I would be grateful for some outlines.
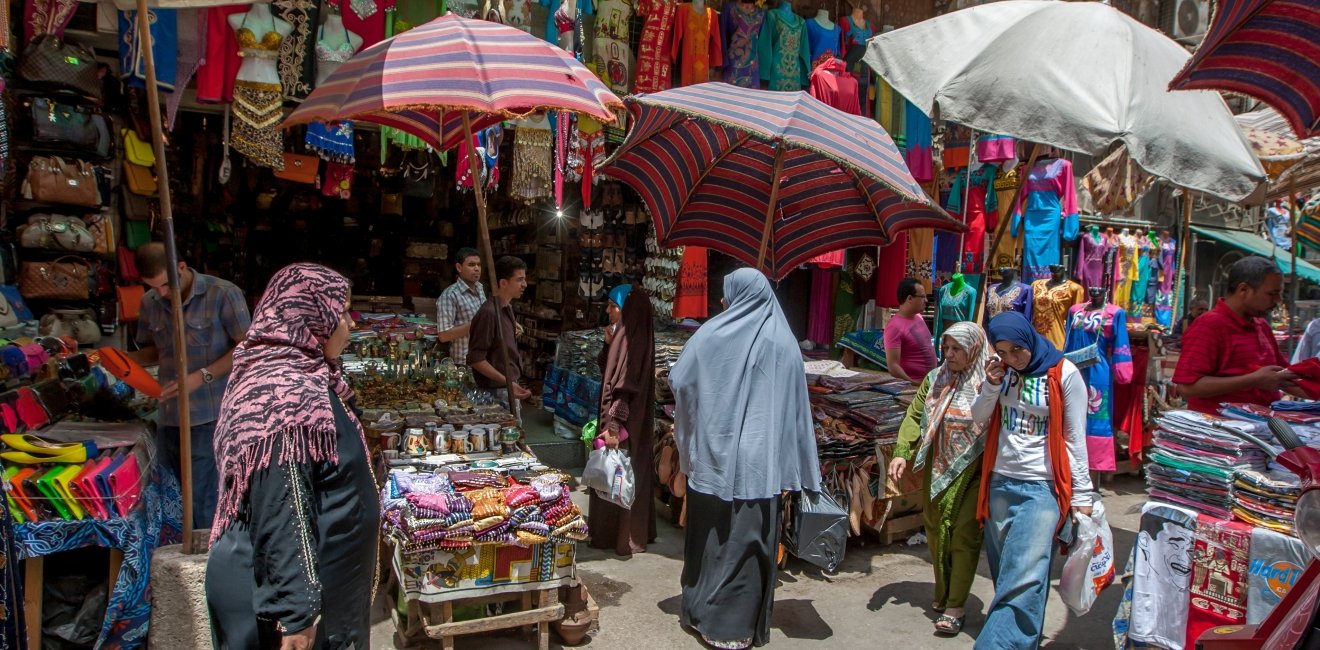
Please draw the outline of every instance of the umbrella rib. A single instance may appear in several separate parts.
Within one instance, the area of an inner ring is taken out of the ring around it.
[[[740,138],[722,151],[715,158],[700,175],[677,209],[674,213],[673,217],[675,221],[683,214],[696,190],[705,180],[710,173],[726,158],[736,150],[740,148],[750,139],[752,134],[749,132],[744,132]]]

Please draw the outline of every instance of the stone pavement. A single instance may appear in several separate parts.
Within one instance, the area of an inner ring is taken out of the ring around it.
[[[966,626],[958,638],[935,637],[931,604],[932,577],[926,546],[880,545],[872,540],[851,540],[845,562],[836,575],[825,575],[810,565],[791,559],[776,589],[770,648],[903,648],[909,650],[971,647],[993,593],[988,568],[983,559],[968,607]],[[705,646],[679,626],[680,590],[678,579],[682,568],[682,530],[660,521],[659,538],[648,553],[625,559],[579,545],[579,575],[600,606],[601,631],[578,647],[596,649],[698,649]],[[1081,617],[1073,616],[1060,601],[1055,587],[1051,589],[1043,648],[1054,650],[1094,650],[1112,648],[1110,624],[1122,594],[1117,584],[1103,592],[1090,613]],[[1145,501],[1144,483],[1132,476],[1120,476],[1102,490],[1119,560],[1117,569],[1122,572],[1135,538],[1141,507]],[[517,649],[536,647],[518,635],[458,638],[457,650]],[[392,648],[393,625],[387,618],[373,627],[372,648]],[[1056,588],[1061,560],[1056,560],[1051,580]],[[579,490],[580,503],[585,510],[585,495]]]

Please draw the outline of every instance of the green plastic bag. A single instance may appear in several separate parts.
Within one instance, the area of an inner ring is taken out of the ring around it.
[[[589,450],[598,434],[598,421],[594,419],[585,423],[582,429],[581,440],[587,446]]]

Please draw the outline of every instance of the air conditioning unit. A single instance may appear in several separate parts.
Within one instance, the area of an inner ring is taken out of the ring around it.
[[[1175,10],[1173,18],[1172,35],[1177,40],[1188,40],[1199,41],[1204,35],[1208,28],[1210,13],[1209,0],[1175,0]]]

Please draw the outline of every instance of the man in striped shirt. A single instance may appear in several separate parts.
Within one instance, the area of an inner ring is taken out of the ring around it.
[[[450,343],[450,357],[455,365],[465,365],[469,349],[469,338],[471,322],[477,311],[486,299],[480,280],[482,269],[478,250],[466,247],[458,250],[455,257],[456,281],[442,292],[437,303],[437,315],[438,337],[440,341]]]

